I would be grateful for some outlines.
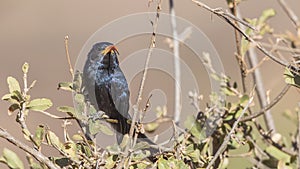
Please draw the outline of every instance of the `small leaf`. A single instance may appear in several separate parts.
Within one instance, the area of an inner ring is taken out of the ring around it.
[[[29,87],[29,89],[33,88],[35,85],[37,81],[38,80],[34,80]]]
[[[28,109],[36,111],[44,111],[46,110],[52,106],[52,104],[51,100],[44,98],[40,99],[35,99],[30,102],[27,106],[27,110]]]
[[[9,101],[11,98],[11,94],[5,94],[4,97],[3,95],[1,99],[7,101]]]
[[[275,16],[276,13],[274,9],[270,8],[272,9],[268,9],[264,10],[261,16],[258,21],[258,25],[259,24],[263,23],[271,17]]]
[[[89,120],[89,132],[93,135],[94,135],[100,132],[100,131],[105,134],[108,135],[113,135],[113,131],[105,125],[100,123],[100,122],[98,119],[97,121]]]
[[[8,109],[8,115],[12,115],[12,113],[16,110],[20,109],[20,105],[17,103],[10,105]]]
[[[295,73],[294,73],[287,67],[286,66],[284,73],[285,82],[288,84],[292,85],[296,87],[300,88],[300,76]]]
[[[154,131],[159,127],[159,124],[155,122],[151,122],[153,123],[147,123],[145,126],[145,130],[149,132],[153,132]]]
[[[168,162],[168,161],[161,157],[162,158],[159,158],[157,162],[158,166],[158,169],[169,169],[170,167],[169,163]]]
[[[115,167],[116,162],[117,158],[117,155],[112,155],[110,156],[106,159],[105,167],[104,165],[104,167],[108,169],[116,168]]]
[[[240,103],[242,106],[246,106],[247,103],[248,105],[249,97],[248,95],[243,95],[240,99]]]
[[[273,146],[270,146],[266,148],[266,152],[273,156],[274,157],[278,160],[281,160],[285,162],[289,162],[291,157],[283,152],[279,150]]]
[[[25,62],[22,67],[22,70],[24,74],[27,74],[28,73],[29,65],[27,62]]]
[[[58,89],[57,87],[58,91],[60,89],[68,91],[73,91],[72,85],[73,86],[72,82],[60,82],[58,85]]]
[[[129,141],[129,135],[127,134],[126,133],[123,137],[123,139],[120,145],[121,148],[124,149],[128,143]]]
[[[80,92],[82,84],[82,73],[77,70],[76,70],[73,81],[72,85],[73,83],[73,90],[77,92]]]
[[[134,151],[141,150],[147,148],[149,148],[149,144],[147,142],[141,141],[143,142],[138,142],[133,148]]]
[[[8,86],[9,88],[9,92],[12,93],[14,92],[12,91],[17,91],[21,92],[20,86],[18,81],[13,77],[9,76],[7,79]]]
[[[39,125],[36,130],[34,135],[33,139],[35,142],[35,143],[38,147],[39,148],[41,144],[44,139],[45,133],[45,126],[43,125]]]
[[[75,116],[75,111],[73,107],[65,106],[59,106],[61,107],[57,107],[57,110],[61,112],[71,114],[74,118]]]
[[[78,160],[77,154],[76,151],[77,153],[77,148],[75,143],[73,142],[67,142],[69,143],[65,143],[63,151],[69,155],[73,160],[76,159],[74,160]]]
[[[48,131],[47,135],[46,136],[47,141],[49,145],[51,145],[57,148],[60,148],[61,150],[65,147],[64,146],[60,141],[58,137],[57,138],[56,134],[51,131]]]
[[[3,158],[5,159],[5,163],[11,168],[25,169],[24,168],[24,167],[23,163],[17,155],[16,153],[6,148],[4,148],[3,151]]]
[[[82,136],[79,134],[74,134],[72,137],[73,140],[78,141],[83,141],[84,140]]]
[[[18,102],[20,102],[24,101],[22,94],[20,93],[21,92],[16,90],[11,93],[11,98],[17,101]]]

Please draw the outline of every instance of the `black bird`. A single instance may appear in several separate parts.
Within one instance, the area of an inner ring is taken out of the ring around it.
[[[130,94],[125,76],[119,66],[119,62],[117,56],[119,54],[116,48],[112,43],[106,42],[101,42],[95,44],[90,51],[83,70],[83,80],[84,94],[85,98],[89,103],[95,107],[97,111],[103,111],[110,119],[114,119],[117,121],[115,123],[111,123],[111,126],[115,129],[118,143],[121,143],[124,135],[129,133],[131,125],[129,122],[131,118],[128,112],[129,108],[129,100]],[[153,145],[155,144],[142,133],[138,133],[138,138],[141,139],[137,141],[145,141]],[[150,149],[151,153],[157,152],[157,149]]]
[[[129,106],[129,99],[130,95],[127,82],[125,77],[122,71],[119,66],[119,62],[117,56],[118,52],[116,48],[112,43],[106,42],[101,42],[95,44],[90,51],[86,62],[83,71],[83,79],[84,93],[86,100],[90,102],[96,109],[104,112],[110,119],[114,119],[116,123],[111,123],[112,127],[116,130],[116,134],[118,143],[122,141],[124,134],[128,134],[130,129],[130,125],[127,121],[131,118],[128,112]]]

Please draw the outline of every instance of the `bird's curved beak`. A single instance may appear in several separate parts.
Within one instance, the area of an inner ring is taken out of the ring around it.
[[[113,52],[119,55],[119,53],[116,47],[117,46],[111,45],[109,46],[108,46],[101,52],[103,56],[104,55],[105,56],[107,54]]]

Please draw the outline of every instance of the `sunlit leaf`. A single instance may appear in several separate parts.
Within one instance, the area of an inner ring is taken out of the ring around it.
[[[59,139],[54,132],[50,131],[48,131],[46,137],[46,141],[47,139],[48,144],[60,149],[63,149],[64,147],[62,143],[61,143]]]
[[[296,87],[300,88],[300,76],[295,73],[293,73],[290,69],[286,67],[284,73],[285,82],[288,84],[292,85]]]
[[[278,160],[281,160],[285,162],[289,162],[291,157],[283,152],[279,150],[273,146],[270,146],[266,148],[266,152],[273,156],[274,157]]]
[[[142,142],[138,142],[133,148],[135,150],[139,150],[147,148],[149,148],[149,144],[147,142],[141,141]]]
[[[113,155],[109,156],[106,160],[105,166],[103,166],[107,169],[110,169],[115,168],[116,160],[117,160],[117,156],[116,155]]]
[[[9,92],[12,93],[14,92],[12,91],[17,91],[21,92],[20,86],[18,81],[13,77],[9,76],[7,79],[8,86],[9,88]]]
[[[3,159],[4,159],[6,164],[11,168],[16,169],[24,169],[24,167],[23,163],[17,155],[16,153],[6,148],[4,148],[3,151]]]
[[[57,107],[57,110],[61,112],[71,114],[74,118],[75,116],[75,111],[73,107],[65,106],[59,106],[61,107]]]
[[[127,146],[130,139],[129,140],[129,136],[130,135],[126,134],[123,136],[123,139],[120,145],[120,146],[122,149],[126,147]]]
[[[144,126],[145,130],[149,132],[152,132],[156,130],[159,126],[159,124],[155,122],[151,122],[153,123],[148,123],[145,125]]]
[[[25,62],[22,67],[22,70],[24,74],[27,74],[29,69],[29,64],[26,62]]]
[[[68,91],[73,91],[73,86],[72,82],[60,82],[58,85],[58,89],[57,87],[58,91],[60,89]]]
[[[38,147],[40,147],[41,144],[44,139],[45,133],[45,126],[43,125],[39,125],[36,129],[33,139]]]
[[[272,9],[267,9],[263,11],[261,16],[260,17],[258,21],[258,25],[259,24],[266,22],[266,20],[267,20],[271,17],[275,16],[276,13],[274,9],[270,8]]]
[[[170,167],[168,161],[161,157],[161,158],[158,159],[157,163],[158,169],[169,169]]]
[[[12,113],[16,110],[20,109],[20,105],[17,103],[13,103],[15,104],[10,105],[8,109],[8,115],[12,115]]]
[[[103,124],[98,120],[94,121],[95,120],[89,120],[89,132],[93,135],[94,135],[100,132],[101,131],[103,133],[107,135],[113,135],[113,131],[105,125]]]
[[[73,142],[67,142],[69,143],[65,143],[64,146],[63,151],[69,155],[73,160],[78,160],[77,153],[77,147],[75,143]]]
[[[51,100],[44,98],[40,98],[42,99],[35,99],[31,101],[30,102],[27,106],[27,110],[28,109],[36,111],[44,111],[51,107],[52,105],[52,104]]]

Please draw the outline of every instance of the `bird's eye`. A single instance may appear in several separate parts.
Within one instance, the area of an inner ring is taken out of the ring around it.
[[[104,45],[100,47],[99,50],[100,51],[106,50],[104,49],[108,46]]]

